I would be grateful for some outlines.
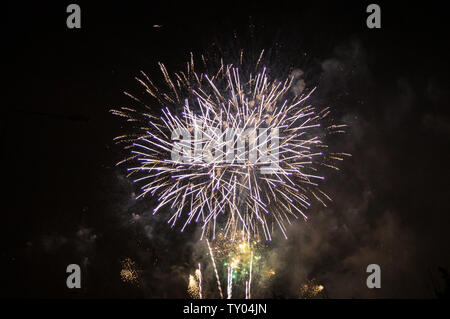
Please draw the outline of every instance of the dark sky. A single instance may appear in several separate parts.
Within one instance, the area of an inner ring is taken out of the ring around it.
[[[444,285],[438,266],[450,271],[449,231],[450,201],[449,173],[450,113],[448,94],[448,20],[441,2],[379,2],[382,12],[382,29],[370,31],[365,24],[367,2],[279,1],[218,1],[178,3],[174,1],[112,4],[108,2],[81,2],[82,29],[66,28],[66,7],[70,2],[40,4],[9,3],[4,14],[7,59],[4,80],[7,100],[2,103],[1,130],[1,162],[5,173],[2,211],[0,265],[2,272],[1,296],[42,298],[55,297],[146,297],[151,298],[186,297],[186,276],[195,266],[197,249],[195,229],[184,233],[170,230],[161,217],[149,218],[154,203],[150,200],[136,202],[131,199],[134,187],[114,165],[123,155],[112,139],[122,133],[122,123],[109,113],[110,108],[130,105],[123,91],[139,91],[134,77],[142,70],[158,77],[157,61],[164,62],[170,71],[177,71],[184,66],[190,52],[198,54],[208,51],[214,43],[227,53],[240,48],[271,51],[276,58],[278,70],[297,68],[304,70],[307,87],[318,86],[314,102],[333,107],[333,116],[349,126],[349,133],[333,143],[353,156],[343,164],[340,173],[331,173],[325,188],[335,200],[326,210],[316,205],[310,209],[311,223],[300,222],[289,229],[289,241],[277,237],[267,259],[277,270],[276,281],[263,293],[265,297],[295,298],[301,283],[313,277],[323,284],[330,298],[407,297],[432,298]],[[121,261],[128,257],[135,261],[141,271],[140,285],[131,285],[120,280]],[[72,263],[83,265],[83,288],[74,292],[65,287],[66,266]],[[382,289],[367,290],[365,267],[371,263],[381,264]],[[139,222],[133,222],[133,214],[141,214]]]

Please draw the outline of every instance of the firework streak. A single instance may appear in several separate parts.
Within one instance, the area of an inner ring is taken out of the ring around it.
[[[207,243],[210,255],[214,270],[218,287],[219,293],[221,298],[223,299],[223,294],[221,286],[220,279],[217,269],[213,253],[210,245],[208,240],[207,239]]]

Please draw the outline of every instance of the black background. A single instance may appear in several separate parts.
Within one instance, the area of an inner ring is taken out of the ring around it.
[[[161,223],[157,232],[166,238],[143,238],[138,228],[125,226],[120,212],[133,190],[114,165],[122,156],[111,140],[121,133],[119,121],[108,113],[111,108],[130,104],[122,92],[137,88],[134,77],[142,69],[148,74],[157,73],[157,61],[164,62],[170,71],[182,68],[190,52],[201,53],[215,41],[230,50],[236,47],[230,40],[236,32],[244,44],[251,30],[255,32],[255,47],[274,47],[291,57],[298,47],[308,53],[302,66],[315,86],[325,82],[323,99],[336,106],[338,116],[354,115],[354,140],[343,144],[353,156],[345,165],[342,173],[331,178],[337,199],[335,209],[344,209],[349,202],[362,196],[359,189],[362,184],[370,185],[371,194],[367,222],[374,222],[381,210],[393,210],[400,223],[410,229],[415,243],[403,249],[416,249],[414,261],[425,266],[416,268],[406,260],[399,259],[403,269],[431,281],[439,276],[438,267],[449,268],[449,163],[450,114],[448,102],[448,18],[442,2],[378,2],[382,9],[382,29],[370,31],[365,24],[367,2],[275,1],[143,2],[139,4],[128,2],[77,2],[82,8],[82,29],[66,28],[66,2],[44,3],[8,3],[3,15],[7,73],[3,76],[7,99],[2,102],[1,130],[4,196],[1,218],[1,297],[61,298],[82,297],[185,297],[184,285],[170,275],[173,265],[189,266],[191,251],[178,244],[187,240]],[[354,72],[346,74],[345,83],[338,79],[336,89],[315,69],[323,61],[337,54],[335,48],[355,41],[364,51],[364,61],[355,62]],[[148,253],[154,274],[147,289],[131,287],[120,280],[120,260],[128,256],[142,259],[141,251]],[[65,286],[65,267],[70,263],[83,264],[86,270],[81,291],[70,291]],[[409,297],[402,289],[392,288],[375,297]],[[435,289],[420,287],[414,297],[437,297]],[[362,297],[336,291],[332,297]],[[408,95],[403,101],[402,83],[406,83]],[[397,242],[401,250],[403,233],[399,233]],[[291,297],[280,290],[274,297]],[[344,98],[337,91],[346,92]]]

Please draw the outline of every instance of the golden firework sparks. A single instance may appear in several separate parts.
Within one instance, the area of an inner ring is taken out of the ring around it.
[[[135,262],[129,258],[125,258],[122,262],[121,261],[122,267],[120,274],[121,278],[123,282],[133,283],[137,283],[139,277]]]
[[[323,297],[322,293],[324,289],[323,285],[317,283],[316,279],[312,279],[306,283],[301,285],[300,290],[300,298],[305,299],[316,298],[319,296]]]

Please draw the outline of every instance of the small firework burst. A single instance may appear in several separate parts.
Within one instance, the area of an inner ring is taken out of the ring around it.
[[[134,261],[129,258],[125,258],[122,262],[121,261],[122,267],[120,274],[121,278],[123,282],[132,283],[138,283],[139,276],[138,272],[140,272],[136,269],[136,265]]]
[[[301,285],[300,290],[300,298],[303,299],[308,299],[321,297],[324,298],[325,296],[324,291],[323,293],[324,287],[324,286],[318,283],[316,279],[312,279],[312,280],[307,281],[307,283]]]

